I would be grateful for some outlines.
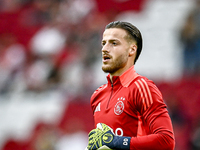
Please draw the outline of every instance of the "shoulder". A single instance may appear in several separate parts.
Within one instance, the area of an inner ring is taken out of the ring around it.
[[[133,83],[135,85],[135,89],[134,91],[137,95],[138,96],[142,98],[140,99],[149,99],[150,103],[153,103],[154,100],[160,100],[162,99],[162,95],[160,91],[157,87],[155,83],[151,80],[150,80],[147,78],[143,76],[141,76],[137,78]]]
[[[136,85],[137,88],[141,88],[141,87],[150,89],[155,90],[159,90],[156,85],[152,80],[150,80],[147,78],[143,76],[138,76],[140,77],[136,78],[136,80],[134,80],[133,84]]]
[[[143,113],[147,110],[150,110],[147,108],[152,108],[156,109],[161,107],[164,108],[166,107],[164,103],[162,95],[160,91],[157,87],[155,83],[151,80],[148,79],[148,78],[141,76],[141,77],[134,81],[135,88],[134,93],[135,102],[138,107],[137,107],[140,112]]]
[[[102,85],[93,92],[92,97],[93,97],[98,94],[102,91],[107,87],[107,84],[104,84]]]
[[[105,84],[96,89],[92,95],[90,100],[91,106],[93,110],[94,112],[94,110],[99,103],[100,101],[100,97],[102,96],[102,92],[106,89],[107,85],[108,84]]]

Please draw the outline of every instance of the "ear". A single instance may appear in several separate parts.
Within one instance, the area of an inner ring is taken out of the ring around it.
[[[136,54],[137,49],[137,45],[136,44],[132,44],[130,47],[129,53],[129,57],[130,57]]]

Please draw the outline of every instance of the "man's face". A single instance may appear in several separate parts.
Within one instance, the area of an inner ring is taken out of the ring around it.
[[[126,38],[127,34],[125,30],[118,28],[109,28],[111,29],[106,29],[103,34],[102,45],[102,69],[104,72],[112,74],[112,75],[116,75],[124,69],[127,64],[128,58],[129,56],[130,44]]]

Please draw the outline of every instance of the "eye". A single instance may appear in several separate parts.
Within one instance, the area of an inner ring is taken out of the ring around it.
[[[117,42],[112,42],[112,43],[114,46],[117,45]]]
[[[102,42],[102,46],[104,46],[106,43],[107,42]]]

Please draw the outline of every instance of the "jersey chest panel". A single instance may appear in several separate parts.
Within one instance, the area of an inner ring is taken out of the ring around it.
[[[137,135],[138,123],[138,114],[135,107],[133,103],[134,101],[133,94],[127,89],[129,88],[122,87],[115,89],[109,88],[106,90],[100,93],[99,94],[96,98],[98,97],[98,100],[96,104],[96,110],[98,110],[94,112],[94,116],[95,124],[100,123],[104,123],[111,127],[116,135],[127,136],[135,136]]]

